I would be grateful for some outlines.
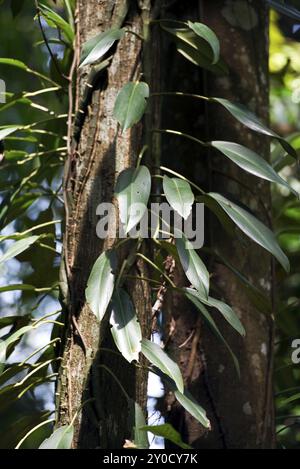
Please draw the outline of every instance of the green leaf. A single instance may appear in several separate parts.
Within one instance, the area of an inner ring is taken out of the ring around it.
[[[16,126],[11,126],[6,128],[0,129],[0,140],[4,140],[5,138],[6,137],[11,134],[18,130],[18,127]]]
[[[183,392],[184,388],[183,379],[178,365],[164,352],[160,346],[146,339],[142,339],[142,345],[141,350],[144,356],[155,366],[162,372],[171,378],[175,382],[177,387],[180,392]]]
[[[118,349],[126,360],[131,363],[134,360],[138,361],[139,353],[141,350],[141,343],[142,337],[141,328],[139,323],[131,300],[127,292],[121,289],[117,289],[113,294],[112,303],[112,311],[110,319],[110,323],[112,327],[111,331],[116,345]]]
[[[100,255],[94,264],[88,280],[87,287],[85,293],[87,302],[90,308],[100,322],[101,321],[106,311],[113,292],[115,279],[114,272],[116,268],[116,256],[114,251],[106,251]]]
[[[14,66],[21,69],[25,71],[27,71],[28,68],[26,64],[21,61],[16,59],[6,58],[0,58],[0,64],[4,64]]]
[[[187,219],[191,212],[194,201],[194,195],[188,182],[182,179],[178,178],[169,178],[166,174],[163,179],[163,189],[167,200],[171,206],[179,215],[185,219]]]
[[[193,30],[195,34],[204,39],[210,46],[213,52],[213,64],[217,63],[219,59],[220,53],[220,46],[219,41],[215,33],[206,25],[202,23],[196,22],[194,23],[188,20],[188,24],[189,28]]]
[[[274,255],[274,256],[280,263],[288,273],[290,268],[288,259],[279,246],[273,232],[254,216],[248,212],[219,194],[217,193],[208,193],[208,195],[218,202],[218,203],[227,214],[245,234],[258,244]]]
[[[13,316],[6,316],[0,317],[0,328],[6,327],[12,325],[20,319],[20,316],[15,316],[15,315]]]
[[[221,75],[227,74],[228,70],[226,64],[220,59],[214,64],[215,55],[210,44],[204,39],[197,34],[190,28],[176,28],[164,26],[160,27],[173,36],[178,52],[195,65],[208,70],[216,74]]]
[[[7,285],[0,287],[0,293],[10,291],[35,291],[36,288],[32,285],[26,284],[10,284],[12,285]]]
[[[236,143],[223,141],[212,141],[211,145],[216,148],[226,156],[240,167],[250,173],[254,175],[275,183],[280,184],[286,187],[298,197],[299,195],[285,180],[280,177],[272,167],[261,157],[253,151],[243,146]]]
[[[125,29],[123,28],[121,29],[111,29],[95,36],[83,44],[82,52],[80,62],[80,68],[84,66],[95,62],[101,59],[107,51],[111,48],[115,41],[119,40],[123,37],[125,33]]]
[[[256,132],[258,132],[277,139],[281,144],[284,149],[295,158],[297,159],[297,154],[295,150],[287,141],[271,130],[262,123],[257,116],[250,111],[244,106],[240,104],[232,103],[231,101],[221,98],[215,98],[215,97],[210,100],[217,102],[226,108],[226,110],[230,112],[232,116],[236,118],[240,122],[247,127]]]
[[[54,27],[60,29],[63,33],[69,45],[73,47],[74,36],[74,32],[70,24],[54,11],[47,6],[39,3],[39,7],[42,14],[47,23],[50,27]]]
[[[163,437],[164,438],[170,441],[178,446],[183,449],[192,449],[192,447],[182,441],[181,436],[174,428],[171,424],[167,423],[166,424],[151,426],[144,426],[140,427],[140,430],[146,432],[150,432],[157,436]]]
[[[12,244],[0,258],[0,264],[7,261],[8,260],[15,257],[27,249],[34,243],[36,242],[39,237],[40,236],[32,236],[25,238],[18,241]]]
[[[188,288],[184,288],[186,297],[190,300],[199,311],[202,315],[205,321],[217,337],[221,340],[228,350],[233,360],[238,376],[240,376],[240,370],[239,363],[235,355],[221,333],[214,320],[206,308],[202,303],[199,298],[199,296],[195,290]]]
[[[7,354],[7,348],[12,344],[18,340],[20,338],[26,333],[34,329],[32,325],[29,326],[25,326],[21,328],[12,334],[11,334],[4,340],[0,341],[0,355],[2,364],[5,362]]]
[[[53,82],[50,78],[28,67],[25,63],[21,61],[16,59],[6,58],[0,58],[0,64],[4,64],[6,65],[15,67],[42,79],[56,86],[57,86],[57,83]]]
[[[201,302],[208,306],[213,307],[219,310],[219,311],[227,322],[242,336],[245,336],[245,330],[241,322],[238,317],[234,311],[230,306],[223,302],[209,296],[207,299],[203,297],[197,292],[195,292]]]
[[[45,440],[39,447],[39,449],[71,449],[72,442],[74,434],[74,425],[64,425],[55,430],[50,437]]]
[[[177,237],[175,240],[177,249],[181,264],[186,275],[188,279],[191,283],[199,292],[203,297],[207,298],[209,290],[209,274],[205,265],[200,258],[196,252],[193,248],[191,243],[182,232],[182,237]]]
[[[147,99],[149,96],[149,89],[148,85],[144,82],[140,82],[136,81],[125,84],[118,94],[115,104],[113,114],[116,119],[120,124],[123,132],[131,127],[135,124],[140,121],[145,111],[147,103]]]
[[[120,215],[120,219],[125,228],[125,232],[127,233],[140,222],[143,216],[146,211],[151,189],[151,174],[146,166],[141,165],[137,168],[129,168],[121,172],[117,181],[115,191],[118,202]]]
[[[206,428],[210,429],[210,422],[207,417],[206,414],[205,410],[201,407],[193,397],[187,390],[186,392],[182,393],[177,390],[174,393],[176,398],[181,405],[198,421]]]
[[[140,428],[146,426],[145,417],[140,405],[136,402],[130,398],[129,403],[129,413],[131,420],[130,425],[133,425],[133,441],[136,448],[141,449],[148,449],[149,447],[148,439],[147,434]]]

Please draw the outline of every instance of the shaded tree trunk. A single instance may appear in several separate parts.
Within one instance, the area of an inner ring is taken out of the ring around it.
[[[104,349],[115,349],[111,339],[110,329],[107,318],[100,325],[85,302],[85,287],[93,264],[102,251],[111,247],[116,239],[113,231],[106,240],[99,239],[96,234],[97,217],[96,210],[99,203],[114,201],[114,189],[117,175],[127,167],[135,164],[142,142],[142,125],[136,126],[122,135],[112,112],[117,93],[126,82],[140,78],[142,59],[141,41],[135,34],[126,34],[114,49],[110,65],[100,78],[93,91],[87,114],[82,121],[78,142],[73,141],[71,153],[69,157],[70,167],[65,176],[67,198],[68,202],[64,251],[69,287],[69,305],[67,319],[67,340],[64,353],[58,389],[59,396],[58,411],[60,424],[69,422],[81,405],[90,398],[95,400],[83,406],[76,420],[74,448],[121,448],[125,440],[131,438],[132,423],[129,419],[128,403],[116,381],[101,365],[106,365],[120,381],[130,397],[145,407],[147,379],[143,372],[134,370],[123,358]],[[141,34],[143,27],[142,15],[147,15],[147,10],[143,13],[136,2],[127,2],[123,0],[95,1],[78,0],[77,5],[77,36],[76,53],[78,54],[83,43],[90,38],[112,27],[120,27],[126,23],[132,31]],[[131,282],[129,287],[142,327],[144,336],[148,335],[148,325],[151,315],[150,291],[147,282]],[[79,68],[76,86],[76,111],[84,93],[87,71]],[[139,264],[139,275],[143,275],[144,267]]]
[[[206,432],[168,395],[167,402],[169,410],[168,418],[188,442],[198,448],[259,448],[272,447],[275,443],[272,388],[273,318],[267,310],[263,313],[254,307],[238,279],[231,271],[214,256],[209,256],[206,261],[212,275],[211,282],[212,286],[211,295],[222,299],[236,310],[246,330],[246,339],[240,338],[235,331],[220,320],[218,311],[212,311],[218,326],[239,360],[241,369],[241,379],[237,377],[230,355],[199,319],[198,314],[180,294],[169,294],[166,339],[169,352],[176,354],[188,387],[207,411],[212,424],[212,431]],[[180,57],[171,58],[176,74],[167,77],[168,90],[195,93],[226,98],[244,104],[262,118],[264,122],[268,123],[268,10],[264,3],[259,1],[243,1],[239,2],[218,0],[213,2],[176,2],[165,16],[182,20],[186,18],[208,24],[220,38],[221,53],[229,68],[229,76],[216,77],[208,72],[199,72]],[[218,192],[247,207],[269,227],[271,210],[269,184],[247,174],[218,154],[199,148],[194,144],[166,139],[165,148],[172,157],[166,158],[166,162],[177,171],[186,175],[206,190]],[[237,122],[219,106],[210,104],[206,106],[186,100],[178,102],[178,97],[168,103],[172,110],[166,117],[166,127],[179,129],[203,140],[221,140],[234,141],[249,147],[267,159],[269,158],[269,139],[249,131]],[[205,216],[205,246],[219,253],[266,295],[268,303],[273,304],[274,285],[270,255],[236,231],[234,237],[229,237],[214,216],[206,209]],[[176,275],[179,282],[186,282],[179,268]],[[205,259],[206,253],[200,250],[201,257]]]

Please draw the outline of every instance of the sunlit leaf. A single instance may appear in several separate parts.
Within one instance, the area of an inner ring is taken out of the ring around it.
[[[213,50],[210,44],[202,37],[190,28],[176,28],[162,25],[162,28],[173,36],[178,52],[195,65],[208,70],[216,74],[221,75],[227,74],[228,70],[226,64],[220,59],[215,63],[216,56],[215,51],[216,53],[215,45]]]
[[[29,67],[23,62],[19,60],[15,59],[7,58],[0,58],[0,64],[4,64],[6,65],[15,67],[20,69],[28,73],[36,76],[37,77],[41,78],[41,79],[53,84],[53,85],[57,86],[57,83],[53,82],[50,78],[34,70],[33,70]]]
[[[283,179],[278,175],[271,165],[268,164],[266,160],[265,160],[256,153],[248,148],[236,143],[223,141],[212,141],[211,145],[216,148],[226,156],[240,167],[250,173],[254,175],[275,183],[280,184],[286,187],[297,196],[299,196],[297,192]]]
[[[181,391],[176,390],[174,393],[176,398],[181,405],[198,421],[206,428],[210,429],[210,422],[207,417],[206,414],[205,410],[201,407],[193,397],[188,391],[184,391],[184,393],[179,392]]]
[[[40,236],[32,236],[25,238],[18,241],[12,244],[0,258],[0,264],[7,261],[8,260],[15,257],[27,249],[34,243],[36,242],[39,237]]]
[[[142,339],[142,352],[145,357],[156,367],[162,372],[171,378],[175,382],[177,387],[180,392],[183,392],[184,388],[182,375],[178,365],[166,354],[160,346],[146,339]]]
[[[10,291],[35,291],[36,288],[32,285],[26,284],[9,284],[11,285],[7,285],[0,287],[0,293]]]
[[[189,28],[193,30],[195,34],[204,39],[209,44],[212,49],[213,53],[213,62],[211,63],[215,64],[219,59],[220,53],[220,46],[219,41],[215,33],[206,25],[202,23],[196,22],[194,23],[188,20],[188,24]]]
[[[138,361],[139,353],[141,350],[141,343],[142,337],[141,328],[137,318],[133,304],[127,292],[122,289],[118,289],[113,293],[112,304],[112,310],[110,319],[110,323],[112,326],[111,330],[116,346],[127,361],[132,362],[133,360]]]
[[[225,303],[209,296],[207,299],[197,292],[195,292],[201,302],[208,306],[213,307],[219,310],[219,311],[227,322],[242,336],[245,336],[246,332],[242,324],[237,315],[231,307]]]
[[[9,135],[15,132],[19,128],[16,126],[11,126],[6,128],[0,129],[0,140],[2,140]]]
[[[147,167],[142,165],[137,168],[128,168],[120,173],[117,181],[115,191],[118,202],[120,215],[120,219],[125,229],[126,234],[139,223],[143,217],[143,216],[146,211],[151,189],[151,176]]]
[[[95,314],[99,321],[101,321],[106,311],[113,292],[115,278],[114,274],[116,267],[116,257],[114,251],[106,251],[100,255],[94,264],[88,280],[87,287],[85,293],[87,302],[93,313]]]
[[[65,37],[67,41],[71,46],[73,45],[74,37],[74,32],[72,28],[68,22],[63,19],[60,15],[51,9],[46,5],[40,3],[39,6],[41,13],[46,21],[50,27],[55,27],[61,30]]]
[[[111,29],[99,34],[85,42],[83,45],[80,63],[80,67],[93,63],[101,59],[107,51],[111,48],[115,41],[119,40],[123,37],[125,33],[125,29],[124,28],[120,29]]]
[[[65,425],[56,429],[50,437],[45,440],[39,447],[39,449],[71,449],[72,442],[74,434],[74,425]]]
[[[195,288],[200,292],[203,297],[207,298],[209,290],[209,274],[205,265],[196,252],[193,248],[191,243],[182,233],[182,237],[177,237],[175,241],[178,253],[182,267],[188,279]]]
[[[130,82],[124,85],[120,91],[117,97],[115,104],[113,113],[115,117],[120,124],[123,131],[127,130],[135,124],[140,121],[145,111],[147,103],[147,99],[149,96],[149,89],[148,85],[144,82],[140,82]]]
[[[194,201],[194,195],[188,182],[182,179],[178,178],[170,178],[165,175],[163,179],[163,189],[167,200],[171,206],[179,215],[185,219],[187,219],[191,212]]]
[[[227,109],[232,115],[234,117],[244,125],[252,130],[266,135],[277,139],[281,144],[284,149],[295,158],[297,159],[297,154],[294,148],[284,139],[264,125],[256,115],[250,111],[244,106],[240,104],[234,103],[226,99],[213,97],[211,100],[219,103]]]
[[[193,448],[189,445],[183,442],[180,434],[174,428],[171,424],[167,423],[166,424],[156,425],[152,425],[140,427],[140,430],[146,432],[150,432],[155,435],[158,436],[162,437],[170,441],[175,444],[179,447],[183,449],[191,449]]]
[[[273,232],[249,212],[240,207],[219,194],[215,193],[209,193],[208,195],[218,202],[218,203],[228,215],[245,234],[272,254],[280,263],[288,273],[290,268],[288,259],[279,246]]]
[[[144,414],[141,407],[138,403],[131,399],[130,398],[129,405],[129,413],[131,420],[131,424],[134,428],[133,429],[133,442],[135,447],[139,449],[149,449],[148,437],[146,432],[141,429],[146,426],[146,422]]]

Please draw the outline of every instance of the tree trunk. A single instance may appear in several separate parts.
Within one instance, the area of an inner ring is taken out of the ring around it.
[[[195,448],[266,448],[275,445],[272,388],[273,319],[269,312],[261,313],[254,307],[236,275],[214,257],[208,257],[208,270],[213,273],[211,295],[222,299],[234,308],[246,329],[246,339],[242,338],[213,311],[218,326],[239,360],[242,378],[238,378],[230,355],[199,319],[198,314],[180,294],[170,294],[167,307],[168,315],[166,338],[168,351],[177,355],[186,383],[194,395],[207,411],[212,424],[211,432],[204,432],[200,425],[168,396],[168,419]],[[167,80],[168,90],[189,92],[221,97],[244,104],[268,123],[268,10],[261,1],[231,1],[217,0],[213,2],[200,2],[190,2],[188,6],[177,1],[165,16],[181,20],[186,18],[206,23],[216,32],[221,44],[221,53],[229,68],[229,75],[217,78],[209,72],[200,73],[183,59],[171,57],[176,76],[170,74]],[[168,151],[167,164],[193,180],[204,189],[219,192],[232,200],[243,204],[269,226],[271,210],[269,184],[247,174],[218,154],[201,149],[194,144],[166,139],[165,147]],[[267,159],[269,158],[269,142],[267,138],[246,129],[219,106],[210,104],[203,106],[184,99],[178,103],[178,97],[169,102],[165,127],[172,128],[194,135],[202,140],[224,140],[237,142],[249,147]],[[230,238],[207,209],[205,215],[205,246],[219,253],[265,294],[270,304],[273,304],[274,286],[270,256],[238,231]],[[177,282],[185,282],[181,271],[177,269]],[[200,250],[201,257],[205,259],[205,253]],[[174,160],[174,154],[179,156]]]
[[[266,310],[262,312],[255,308],[239,282],[237,276],[222,264],[215,262],[213,271],[217,288],[224,299],[235,308],[246,330],[246,339],[241,339],[228,327],[221,328],[239,359],[242,377],[238,379],[227,355],[221,357],[209,337],[205,337],[203,346],[207,351],[208,370],[211,380],[210,384],[224,433],[224,441],[228,447],[239,448],[269,448],[274,446],[274,418],[272,381],[273,349],[273,315]],[[268,66],[268,6],[259,0],[235,2],[226,2],[219,0],[212,3],[203,2],[203,19],[222,39],[221,44],[222,54],[229,66],[230,72],[228,78],[208,80],[208,94],[221,97],[242,103],[259,116],[268,125],[269,95]],[[273,310],[274,304],[274,296],[273,259],[262,249],[244,237],[239,240],[237,235],[229,240],[213,221],[211,227],[211,244],[254,285],[265,294]],[[221,192],[233,200],[238,200],[248,208],[267,225],[271,225],[270,183],[249,175],[232,164],[222,161],[221,155],[212,155],[211,176],[213,189]],[[250,131],[238,123],[219,107],[210,109],[209,118],[212,138],[231,140],[249,147],[265,158],[269,160],[270,142],[266,137]],[[213,447],[220,441],[216,430],[210,437]]]
[[[110,64],[93,91],[87,114],[81,123],[81,129],[76,129],[78,142],[73,141],[72,151],[69,156],[70,170],[65,176],[66,192],[68,201],[64,252],[69,288],[69,297],[67,337],[58,387],[59,398],[58,409],[59,425],[70,422],[75,412],[79,411],[75,424],[74,448],[117,448],[123,446],[125,439],[131,439],[132,422],[128,419],[129,412],[128,403],[116,381],[102,365],[106,365],[122,384],[128,395],[145,409],[147,380],[144,372],[136,371],[122,357],[102,349],[115,349],[111,337],[108,321],[104,319],[99,328],[99,323],[85,302],[85,289],[92,266],[100,253],[113,245],[115,238],[114,232],[104,241],[96,236],[97,215],[95,210],[100,202],[114,202],[114,188],[118,174],[127,167],[135,164],[137,156],[141,148],[142,126],[138,125],[122,135],[112,112],[117,93],[126,82],[139,79],[141,71],[142,57],[141,40],[135,34],[126,34],[114,49],[108,52],[113,55]],[[127,2],[123,0],[77,0],[77,32],[76,55],[86,40],[112,27],[120,27],[126,23],[136,34],[141,34],[143,29],[142,15],[146,15],[147,11],[142,12],[136,2]],[[130,282],[130,291],[143,331],[143,336],[148,336],[148,324],[151,313],[150,291],[147,282]],[[78,71],[76,86],[76,111],[84,92],[87,76],[86,67]],[[144,266],[139,264],[139,275],[143,275]],[[84,405],[81,412],[80,407],[87,399],[95,399]]]

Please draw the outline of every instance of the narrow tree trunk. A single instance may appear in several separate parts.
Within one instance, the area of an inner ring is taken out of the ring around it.
[[[59,424],[68,423],[85,401],[91,398],[95,400],[84,405],[76,420],[74,448],[117,448],[123,446],[125,439],[130,439],[132,426],[128,418],[128,403],[120,387],[110,373],[101,366],[106,365],[122,384],[128,394],[145,408],[147,377],[141,372],[136,372],[123,358],[102,349],[115,349],[111,339],[110,328],[106,319],[100,325],[85,302],[85,287],[93,264],[102,251],[112,246],[116,238],[113,232],[107,240],[98,239],[96,233],[97,218],[96,209],[100,202],[112,202],[117,175],[128,166],[135,164],[142,142],[142,125],[136,126],[122,136],[112,112],[117,93],[126,82],[140,78],[142,57],[141,40],[135,34],[127,34],[111,52],[112,56],[111,63],[93,91],[87,114],[83,120],[79,141],[73,143],[73,149],[69,157],[71,173],[66,175],[66,190],[68,202],[64,253],[70,290],[66,345],[64,353],[59,384]],[[86,40],[112,27],[120,27],[126,23],[132,31],[140,35],[143,29],[142,14],[136,3],[122,0],[77,0],[77,54]],[[147,282],[131,282],[130,290],[142,327],[144,336],[148,336],[148,322],[151,315],[150,291]],[[84,92],[87,71],[79,68],[76,87],[77,107]],[[143,265],[139,265],[139,275],[143,275]]]

